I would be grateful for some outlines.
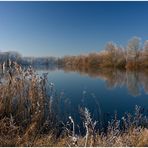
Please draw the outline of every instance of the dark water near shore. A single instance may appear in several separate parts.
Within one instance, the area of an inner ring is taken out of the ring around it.
[[[57,94],[59,97],[59,102],[58,107],[57,114],[60,120],[65,121],[65,122],[69,120],[68,117],[71,116],[77,124],[80,122],[80,108],[86,107],[90,112],[93,120],[102,121],[106,121],[112,117],[113,117],[115,112],[117,112],[119,119],[123,116],[125,112],[130,112],[131,114],[134,110],[135,105],[141,106],[145,111],[147,115],[148,111],[148,72],[137,72],[115,71],[111,71],[107,70],[103,71],[102,70],[94,71],[80,71],[82,72],[76,70],[74,71],[66,69],[59,69],[55,67],[49,68],[49,67],[38,69],[37,70],[38,73],[48,73],[48,81],[54,83]]]

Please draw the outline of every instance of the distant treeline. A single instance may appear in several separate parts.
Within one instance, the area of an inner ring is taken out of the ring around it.
[[[84,69],[109,68],[128,69],[133,70],[145,68],[148,68],[148,40],[145,41],[143,46],[141,46],[141,42],[140,38],[136,37],[133,37],[130,41],[129,39],[128,45],[125,47],[118,46],[118,45],[112,42],[107,43],[107,44],[104,50],[102,50],[99,52],[87,54],[76,56],[66,56],[62,58],[50,57],[22,57],[19,53],[15,52],[0,52],[0,63],[6,62],[9,60],[14,61],[22,65],[44,65],[46,66],[55,65],[77,69]]]
[[[134,70],[144,68],[148,68],[148,40],[146,40],[143,47],[141,47],[141,42],[140,38],[136,37],[134,37],[130,40],[129,41],[127,47],[121,47],[112,42],[107,43],[107,44],[104,50],[101,51],[96,53],[91,53],[86,55],[72,56],[66,56],[58,60],[59,65],[66,67],[70,67],[79,69],[96,68],[110,68],[127,69]]]
[[[18,63],[18,64],[25,65],[48,65],[46,66],[50,65],[57,64],[58,59],[55,57],[22,57],[19,53],[15,52],[0,52],[0,61],[1,65],[3,63],[5,63],[5,65],[9,65],[7,63],[10,61],[14,61]]]

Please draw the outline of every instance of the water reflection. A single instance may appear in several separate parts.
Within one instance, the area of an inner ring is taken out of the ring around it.
[[[148,71],[128,71],[113,69],[101,69],[97,70],[91,69],[77,69],[67,68],[63,68],[65,72],[73,71],[77,72],[82,75],[87,75],[91,77],[102,79],[104,80],[108,89],[114,89],[118,87],[122,87],[125,86],[128,90],[128,91],[131,95],[136,97],[137,96],[141,95],[141,89],[143,88],[146,94],[148,94]]]
[[[69,67],[58,67],[54,65],[49,66],[45,66],[41,65],[42,66],[34,66],[33,68],[37,71],[55,71],[61,69],[63,70],[67,73],[71,72],[71,71],[79,73],[81,75],[87,75],[90,77],[94,78],[98,78],[104,80],[108,89],[114,89],[118,87],[123,87],[125,86],[128,90],[129,94],[136,97],[137,96],[141,95],[141,90],[144,89],[144,91],[147,95],[148,93],[148,70],[140,71],[128,71],[113,69],[101,69],[95,70],[97,69],[92,69],[84,68],[76,69]],[[0,79],[2,80],[4,76],[5,76],[3,71],[1,69],[0,72]]]

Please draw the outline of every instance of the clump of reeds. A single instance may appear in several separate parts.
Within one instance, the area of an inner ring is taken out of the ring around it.
[[[0,146],[17,146],[17,145],[20,140],[19,131],[19,129],[20,131],[19,126],[17,126],[14,122],[13,117],[9,118],[6,117],[0,120]]]
[[[11,67],[5,73],[5,75],[3,83],[1,83],[0,88],[0,123],[3,130],[0,130],[1,131],[0,136],[0,146],[15,146],[19,145],[24,146],[31,146],[36,138],[40,133],[42,133],[54,130],[55,125],[56,126],[55,122],[56,118],[50,111],[52,107],[52,105],[54,105],[52,101],[55,94],[54,91],[53,84],[48,83],[47,74],[43,74],[42,76],[37,75],[34,70],[30,67],[26,69],[19,69],[18,71],[17,67]],[[17,134],[13,135],[14,129]],[[12,122],[12,118],[13,120],[13,125]],[[19,138],[19,140],[15,140]]]

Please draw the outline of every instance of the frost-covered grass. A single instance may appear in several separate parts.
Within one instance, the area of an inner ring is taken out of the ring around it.
[[[84,146],[111,146],[121,146],[119,147],[126,146],[148,146],[148,131],[147,127],[143,127],[139,125],[137,127],[135,123],[134,124],[135,121],[129,123],[124,118],[124,124],[128,124],[128,127],[124,130],[120,128],[120,121],[118,120],[113,120],[108,124],[108,128],[106,133],[100,132],[102,133],[100,133],[95,130],[95,126],[96,122],[93,122],[87,109],[85,109],[85,113],[86,119],[83,121],[85,125],[86,133],[84,136],[78,135],[76,135],[74,131],[68,130],[63,131],[63,133],[57,138],[55,135],[54,131],[50,130],[47,134],[39,133],[37,135],[37,131],[38,132],[36,127],[37,123],[35,122],[34,122],[28,126],[26,130],[22,133],[20,133],[21,131],[20,127],[16,125],[14,121],[10,118],[5,118],[1,119],[0,124],[0,132],[1,130],[0,142],[1,146]],[[71,124],[75,124],[72,118],[73,123]],[[142,119],[137,119],[140,120]]]
[[[141,108],[137,106],[135,108],[135,115],[133,116],[129,114],[128,114],[120,120],[119,120],[115,118],[111,120],[108,124],[107,131],[105,132],[101,132],[97,131],[96,126],[97,122],[92,120],[91,116],[87,108],[84,109],[83,114],[83,121],[85,129],[85,135],[76,135],[74,130],[76,129],[73,127],[71,131],[66,128],[66,130],[60,138],[55,140],[52,136],[51,134],[45,135],[40,135],[40,137],[35,141],[34,146],[75,146],[88,147],[92,146],[111,147],[115,147],[113,146],[120,147],[124,147],[128,146],[132,147],[133,146],[137,147],[142,146],[147,147],[148,145],[148,122],[147,118],[140,113]],[[71,116],[70,119],[72,126],[74,126],[74,121]]]
[[[76,133],[77,127],[73,119],[70,115],[68,125],[60,122],[58,119],[56,112],[57,108],[58,100],[53,83],[49,83],[47,77],[47,73],[45,73],[41,76],[37,75],[31,67],[25,70],[15,68],[9,69],[4,73],[3,80],[0,84],[0,146],[148,146],[148,121],[147,116],[142,115],[142,109],[138,106],[135,107],[135,115],[127,114],[120,120],[118,120],[115,114],[115,118],[108,122],[107,131],[100,131],[96,128],[99,122],[93,120],[89,111],[87,108],[82,109],[81,112],[82,119],[85,132],[83,135],[77,135]]]
[[[52,82],[51,84],[47,82],[47,74],[43,74],[42,76],[37,75],[33,69],[30,67],[27,69],[19,71],[14,68],[9,69],[5,72],[3,77],[4,81],[0,85],[0,120],[1,124],[0,137],[0,146],[14,146],[23,144],[24,145],[32,145],[33,142],[37,135],[43,132],[52,129],[53,132],[56,123],[56,115],[51,109],[54,105],[52,102],[52,98],[56,99],[54,89]]]

